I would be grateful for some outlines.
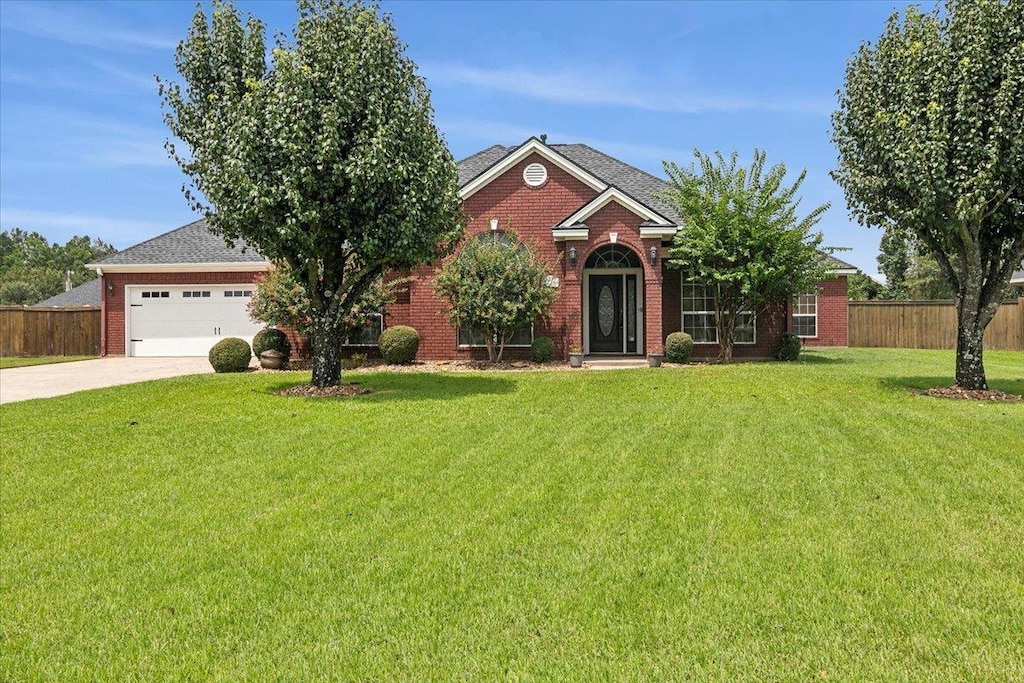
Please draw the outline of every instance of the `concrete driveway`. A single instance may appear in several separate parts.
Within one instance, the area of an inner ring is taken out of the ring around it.
[[[0,370],[0,405],[35,398],[44,398],[68,394],[80,391],[185,375],[211,373],[212,369],[207,358],[143,358],[112,357],[82,361],[6,369]]]

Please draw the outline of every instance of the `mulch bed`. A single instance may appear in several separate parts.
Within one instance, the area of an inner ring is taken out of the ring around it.
[[[360,386],[356,384],[345,384],[336,386],[322,387],[317,387],[310,384],[290,387],[276,392],[278,395],[287,396],[293,396],[311,398],[327,398],[350,397],[372,393],[369,389]]]
[[[942,387],[916,391],[915,393],[934,397],[963,400],[1016,402],[1022,400],[1022,396],[994,390],[967,390],[955,385],[948,387]]]

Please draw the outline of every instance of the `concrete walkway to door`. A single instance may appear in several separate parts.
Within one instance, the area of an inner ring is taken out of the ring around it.
[[[80,391],[185,375],[211,373],[212,369],[206,357],[175,358],[155,358],[109,357],[91,360],[14,368],[0,370],[0,405],[30,399],[58,396]]]

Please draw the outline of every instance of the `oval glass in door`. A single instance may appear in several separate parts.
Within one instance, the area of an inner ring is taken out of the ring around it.
[[[610,286],[606,284],[601,289],[598,296],[598,321],[601,334],[606,337],[611,335],[615,321],[615,306],[614,295]]]

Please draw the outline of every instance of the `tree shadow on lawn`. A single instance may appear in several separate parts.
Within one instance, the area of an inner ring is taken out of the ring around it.
[[[851,358],[841,358],[829,357],[815,354],[813,351],[804,350],[800,355],[797,361],[799,363],[819,365],[817,364],[850,364],[856,362]]]
[[[921,391],[936,388],[944,388],[953,385],[955,379],[951,376],[935,377],[926,377],[914,376],[908,377],[898,376],[880,378],[879,382],[882,386],[889,389],[904,390],[917,390]],[[996,391],[1001,391],[1012,394],[1024,395],[1024,379],[989,378],[989,389]]]
[[[306,399],[311,400],[354,400],[379,402],[384,401],[404,401],[447,400],[486,394],[507,394],[516,391],[515,383],[507,379],[495,377],[485,377],[468,373],[462,374],[442,374],[411,372],[407,373],[375,373],[343,375],[342,380],[368,389],[370,393],[349,397]],[[301,383],[284,381],[268,385],[268,390],[273,393],[295,386]]]

